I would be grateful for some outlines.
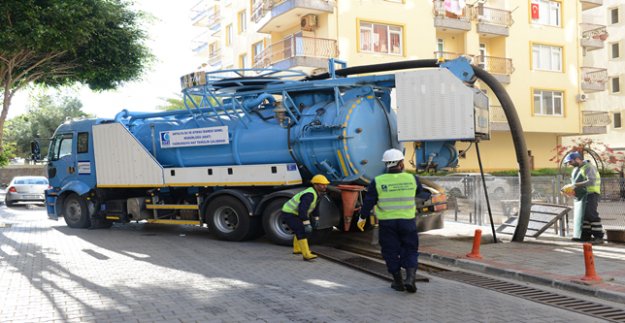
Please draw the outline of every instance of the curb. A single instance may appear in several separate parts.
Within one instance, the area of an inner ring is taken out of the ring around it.
[[[580,294],[614,302],[625,304],[625,294],[617,292],[603,290],[584,285],[580,283],[557,280],[511,270],[491,266],[475,262],[471,260],[460,258],[456,258],[427,253],[425,252],[420,252],[420,259],[427,260],[444,265],[458,267],[466,270],[483,273],[510,279],[547,286]]]

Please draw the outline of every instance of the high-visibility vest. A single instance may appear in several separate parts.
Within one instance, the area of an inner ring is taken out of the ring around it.
[[[294,196],[282,206],[282,212],[294,214],[298,217],[298,210],[301,198],[304,194],[311,193],[313,194],[313,200],[309,207],[307,211],[308,217],[313,212],[317,204],[318,197],[316,192],[314,188],[311,187],[307,189],[300,192]]]
[[[581,167],[576,168],[572,175],[572,182],[575,183],[578,176],[581,178],[581,181],[585,181],[588,179],[585,172],[588,167],[593,167],[589,163],[585,162]],[[600,193],[600,189],[601,177],[599,171],[595,170],[596,177],[594,183],[589,183],[589,185],[585,187],[588,193]]]
[[[376,188],[378,195],[378,200],[375,209],[375,213],[379,220],[400,219],[411,219],[415,218],[416,207],[415,198],[417,186],[414,175],[407,173],[390,173],[380,175],[375,178]]]

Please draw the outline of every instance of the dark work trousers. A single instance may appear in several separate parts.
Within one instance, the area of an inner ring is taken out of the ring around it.
[[[584,215],[582,230],[582,235],[586,237],[586,238],[590,238],[590,235],[600,239],[603,238],[603,229],[601,221],[599,214],[597,210],[600,198],[600,194],[596,193],[588,193]]]
[[[308,238],[308,234],[305,233],[304,226],[302,220],[300,219],[295,215],[290,213],[282,212],[281,216],[283,221],[287,224],[289,228],[293,231],[297,238],[299,240]]]
[[[392,220],[379,220],[379,243],[381,247],[381,252],[386,264],[388,272],[392,274],[400,271],[401,267],[406,268],[416,268],[418,261],[418,234],[415,219],[394,219]]]

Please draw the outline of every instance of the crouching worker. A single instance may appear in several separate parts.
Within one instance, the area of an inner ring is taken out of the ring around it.
[[[415,216],[416,210],[415,196],[426,200],[431,197],[431,193],[422,187],[417,176],[409,173],[404,173],[404,157],[402,152],[396,149],[391,149],[384,152],[382,160],[386,165],[387,173],[378,176],[370,183],[362,206],[360,218],[357,223],[358,228],[363,232],[366,219],[370,216],[371,210],[375,205],[375,213],[379,222],[379,243],[381,247],[381,253],[386,263],[388,272],[392,274],[393,278],[392,288],[398,291],[407,291],[414,294],[417,290],[415,282],[418,259],[418,235]],[[401,267],[406,268],[406,277],[403,281]]]
[[[321,195],[325,194],[329,182],[325,176],[321,175],[315,175],[311,180],[312,187],[304,190],[294,196],[288,201],[284,205],[282,209],[282,219],[291,229],[294,233],[293,250],[293,254],[302,254],[304,260],[309,261],[318,257],[310,251],[308,243],[308,237],[312,232],[313,228],[317,227],[319,219],[319,214],[318,207]]]

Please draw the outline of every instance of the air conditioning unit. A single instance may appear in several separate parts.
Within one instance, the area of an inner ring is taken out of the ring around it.
[[[301,29],[305,31],[314,31],[317,27],[317,16],[312,14],[308,14],[310,15],[303,16],[300,21]]]
[[[584,93],[583,93],[576,95],[577,102],[586,102],[588,99],[588,95]]]

